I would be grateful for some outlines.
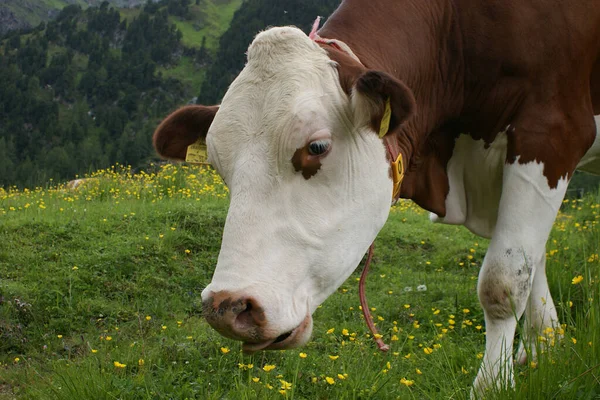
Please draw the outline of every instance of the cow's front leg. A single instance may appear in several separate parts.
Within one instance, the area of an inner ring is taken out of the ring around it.
[[[473,396],[484,397],[486,389],[493,387],[500,388],[514,386],[513,367],[513,346],[514,336],[518,321],[525,310],[528,299],[534,285],[536,273],[540,272],[540,290],[535,289],[536,295],[541,291],[547,293],[544,288],[545,274],[542,266],[544,262],[546,242],[567,187],[567,179],[560,179],[555,187],[550,187],[547,179],[544,175],[544,165],[536,161],[520,164],[518,161],[504,166],[503,186],[499,209],[497,224],[479,275],[478,294],[484,313],[486,325],[486,348],[482,364],[474,383]],[[551,300],[548,292],[546,296],[546,301]]]
[[[548,336],[549,332],[555,338],[559,337],[559,324],[556,310],[548,285],[545,265],[546,259],[544,255],[539,265],[535,269],[535,273],[530,295],[525,311],[525,319],[523,325],[522,339],[517,353],[516,360],[521,364],[525,364],[528,360],[533,361],[536,357],[536,341],[539,336]],[[551,330],[547,331],[549,327]]]

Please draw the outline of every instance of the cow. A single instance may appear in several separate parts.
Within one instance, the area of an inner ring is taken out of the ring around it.
[[[593,1],[519,0],[345,0],[320,29],[307,34],[294,27],[273,27],[257,34],[247,51],[247,64],[229,87],[219,106],[188,106],[175,111],[158,126],[152,139],[157,152],[165,158],[185,160],[188,145],[205,142],[209,160],[230,189],[230,203],[214,277],[202,293],[205,318],[220,334],[243,342],[244,351],[286,349],[305,344],[311,336],[313,312],[355,269],[387,219],[390,205],[400,197],[411,200],[430,212],[433,222],[462,225],[476,234],[491,239],[479,273],[477,291],[484,314],[487,334],[484,357],[473,386],[473,396],[483,395],[488,387],[514,387],[513,356],[514,335],[519,319],[524,316],[523,338],[515,357],[522,363],[539,333],[560,323],[548,287],[545,269],[545,245],[570,180],[578,166],[591,173],[600,173],[599,119],[600,109],[600,8]]]

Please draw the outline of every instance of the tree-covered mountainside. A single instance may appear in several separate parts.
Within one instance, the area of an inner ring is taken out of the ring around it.
[[[50,20],[56,17],[62,8],[75,4],[85,8],[89,6],[99,6],[104,0],[0,0],[0,34],[16,29],[26,29],[36,26],[40,23]],[[132,7],[146,3],[146,0],[105,0],[115,7]]]
[[[70,179],[76,175],[119,162],[136,166],[145,162],[153,153],[150,143],[150,136],[159,119],[172,109],[193,97],[194,91],[169,74],[172,68],[184,60],[190,64],[190,71],[206,62],[209,56],[201,42],[196,48],[182,44],[182,32],[170,21],[173,17],[185,19],[190,9],[191,0],[164,0],[159,3],[147,5],[130,19],[123,18],[117,9],[104,2],[101,6],[84,10],[77,4],[63,9],[56,19],[25,34],[15,33],[2,41],[0,48],[0,174],[0,185],[39,185],[50,179]]]
[[[151,145],[151,135],[158,122],[176,107],[192,101],[199,91],[202,99],[211,98],[216,102],[244,64],[247,46],[257,32],[271,25],[295,24],[307,30],[317,15],[328,16],[340,0],[162,0],[133,9],[118,9],[105,2],[96,7],[84,8],[77,4],[65,6],[56,18],[31,30],[10,32],[0,39],[0,186],[18,185],[30,187],[43,184],[50,179],[67,180],[84,173],[118,163],[141,167],[156,157]]]
[[[255,0],[244,2],[232,20],[229,30],[221,37],[218,52],[214,61],[208,71],[198,98],[198,102],[204,104],[213,104],[219,102],[229,85],[242,69],[245,62],[247,48],[256,34],[269,26],[294,25],[308,33],[314,21],[317,16],[328,17],[342,0]]]

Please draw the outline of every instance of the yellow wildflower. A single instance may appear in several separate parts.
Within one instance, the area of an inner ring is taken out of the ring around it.
[[[331,385],[335,384],[335,380],[334,379],[330,377],[326,377],[325,379],[327,383]]]
[[[306,358],[307,356],[307,354],[302,352],[300,354],[299,352],[299,357],[302,358]]]
[[[332,360],[337,360],[339,357],[339,355],[334,355],[336,356],[330,355],[329,354],[329,358]]]
[[[220,349],[223,354],[226,354],[230,352],[230,349],[226,347],[221,347]]]
[[[572,284],[575,285],[580,283],[584,280],[583,276],[580,275],[575,277],[572,280]]]
[[[282,384],[281,389],[286,390],[288,390],[292,388],[292,384],[284,380],[280,380],[281,386]]]
[[[263,368],[263,369],[265,372],[269,372],[277,367],[274,365],[265,365]]]
[[[405,378],[401,378],[400,383],[403,384],[408,387],[412,386],[414,383],[414,381],[413,380],[409,380]]]

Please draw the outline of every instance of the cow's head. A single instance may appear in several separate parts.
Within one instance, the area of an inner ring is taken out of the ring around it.
[[[187,146],[202,137],[206,137],[209,159],[230,189],[230,206],[223,233],[222,245],[213,279],[202,293],[205,315],[209,323],[224,336],[243,341],[245,351],[291,348],[308,342],[312,329],[312,313],[354,270],[387,218],[391,201],[392,183],[385,147],[377,132],[388,98],[392,109],[390,132],[395,131],[412,112],[415,103],[411,92],[399,81],[383,73],[369,70],[347,56],[343,63],[334,62],[325,50],[296,27],[271,28],[259,34],[248,49],[248,63],[228,89],[219,107],[189,106],[174,112],[157,129],[154,136],[155,147],[163,157],[183,160]]]

